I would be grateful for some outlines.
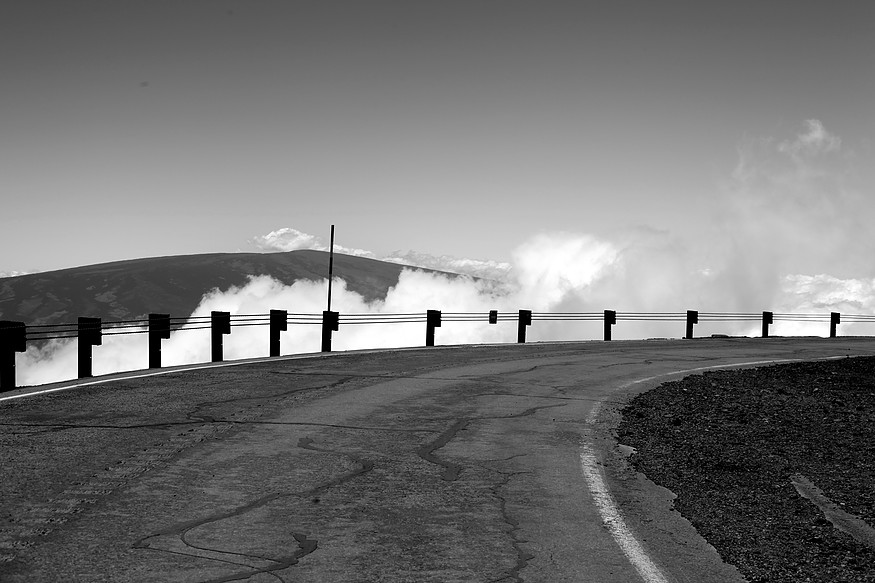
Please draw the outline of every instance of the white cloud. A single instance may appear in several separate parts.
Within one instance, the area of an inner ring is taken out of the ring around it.
[[[746,281],[749,289],[765,300],[779,289],[781,276],[794,273],[828,273],[843,278],[875,275],[870,257],[875,250],[875,242],[869,235],[868,217],[875,215],[875,200],[865,192],[872,185],[859,182],[856,166],[867,164],[861,157],[832,155],[840,148],[841,139],[827,132],[817,120],[807,120],[804,131],[794,139],[781,142],[771,138],[752,138],[744,140],[739,149],[739,162],[730,181],[714,200],[714,223],[717,242],[712,253],[735,282]]]
[[[253,237],[249,242],[260,250],[266,252],[284,252],[305,249],[323,251],[329,251],[329,244],[324,243],[319,237],[305,233],[293,228],[285,227],[271,232],[265,235]],[[335,251],[343,254],[373,258],[374,254],[368,251],[361,249],[345,247],[335,244]]]
[[[316,236],[305,233],[292,228],[285,227],[271,232],[265,235],[252,238],[250,242],[262,251],[290,251],[304,249],[323,250],[327,250],[327,246],[321,244]]]
[[[782,277],[780,293],[777,297],[774,312],[779,313],[804,314],[821,314],[825,316],[834,311],[843,314],[840,329],[841,335],[875,335],[875,324],[859,319],[852,318],[856,315],[875,315],[875,278],[852,278],[844,279],[825,274],[810,275],[802,274],[791,274]],[[828,322],[785,321],[775,323],[774,333],[782,335],[811,335],[824,336],[829,332]]]
[[[612,243],[600,240],[593,236],[562,232],[564,233],[544,233],[536,235],[517,248],[513,254],[514,269],[513,274],[521,289],[525,302],[552,305],[561,303],[567,296],[583,293],[598,279],[605,276],[608,269],[618,261],[619,251]]]
[[[496,261],[461,258],[445,255],[437,256],[410,250],[391,252],[388,256],[380,257],[370,251],[356,248],[350,248],[335,244],[335,252],[350,255],[376,259],[409,266],[474,276],[474,277],[500,280],[505,278],[511,267],[509,263]],[[253,237],[249,242],[261,251],[268,252],[308,249],[323,251],[329,251],[329,246],[321,238],[289,227],[283,227],[265,235]]]
[[[438,256],[412,251],[395,251],[384,257],[380,257],[381,260],[415,267],[468,275],[475,277],[497,280],[504,280],[511,268],[511,264],[506,262],[460,258],[447,255]]]
[[[784,277],[782,284],[783,305],[788,309],[801,312],[820,312],[837,311],[858,314],[875,314],[875,278],[858,278],[842,279],[826,274],[809,275],[792,274]]]
[[[837,136],[829,133],[818,119],[809,119],[805,121],[805,131],[797,135],[794,140],[783,141],[777,146],[780,152],[788,153],[794,156],[798,156],[802,154],[812,155],[839,150],[841,146],[841,139]]]

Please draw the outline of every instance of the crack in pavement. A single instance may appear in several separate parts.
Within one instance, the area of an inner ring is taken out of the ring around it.
[[[440,478],[446,481],[456,481],[464,467],[460,464],[441,459],[433,453],[439,449],[445,446],[472,422],[486,420],[516,419],[533,415],[541,410],[566,406],[563,404],[552,404],[531,407],[520,412],[508,415],[496,416],[486,416],[458,419],[435,439],[417,448],[416,452],[419,457],[428,462],[438,465],[444,468]],[[507,575],[491,582],[492,583],[509,580],[521,582],[520,572],[527,567],[529,562],[536,556],[523,550],[522,544],[528,541],[519,538],[518,533],[520,529],[519,521],[513,518],[508,511],[506,498],[500,494],[499,489],[507,485],[513,476],[531,472],[504,472],[490,468],[481,464],[476,464],[480,467],[504,476],[502,483],[492,487],[493,494],[499,501],[499,508],[503,521],[510,526],[509,536],[517,556],[516,564],[509,571]],[[509,460],[527,454],[518,454],[505,459]]]
[[[280,401],[307,391],[328,390],[335,389],[354,378],[345,374],[342,378],[325,385],[306,387],[300,387],[264,396],[253,396],[249,395],[223,400],[209,400],[198,403],[186,413],[186,418],[203,421],[213,418],[209,415],[201,415],[197,412],[203,409],[214,408],[230,405],[242,405],[243,409],[237,413],[262,407],[267,403]],[[260,416],[264,411],[260,411],[256,416]]]
[[[61,525],[74,521],[83,513],[97,506],[99,502],[134,479],[187,448],[229,429],[232,424],[220,424],[210,425],[198,423],[196,427],[169,437],[161,442],[132,454],[127,459],[120,459],[87,478],[73,483],[63,491],[44,501],[31,504],[16,514],[10,514],[4,532],[11,540],[8,547],[22,549],[36,546],[49,534]]]
[[[457,433],[466,427],[470,421],[469,419],[459,419],[449,428],[440,434],[436,439],[417,448],[416,453],[421,459],[444,468],[440,478],[446,481],[455,481],[461,473],[462,466],[452,462],[442,460],[434,455],[434,451],[443,447],[453,439]]]
[[[353,479],[372,470],[374,466],[374,462],[350,454],[313,446],[313,439],[308,437],[299,438],[298,447],[324,453],[341,455],[351,458],[359,467],[303,492],[275,492],[258,498],[236,508],[189,521],[164,529],[140,539],[131,546],[135,549],[151,550],[208,559],[224,563],[246,567],[246,571],[237,572],[223,577],[211,579],[204,583],[217,583],[246,579],[261,573],[269,574],[284,582],[275,572],[284,570],[298,563],[301,558],[317,550],[319,541],[307,538],[305,534],[293,532],[293,537],[298,543],[299,549],[291,555],[271,558],[250,554],[219,550],[196,545],[188,540],[189,533],[197,528],[239,516],[263,507],[279,499],[293,497],[308,498]],[[240,562],[240,559],[247,559],[247,563]],[[182,550],[177,550],[181,542]]]
[[[512,539],[512,544],[516,552],[517,556],[516,564],[509,570],[507,575],[491,581],[490,583],[497,583],[501,581],[511,580],[521,582],[520,572],[528,566],[529,561],[535,558],[535,554],[524,551],[521,545],[530,541],[519,538],[520,525],[519,521],[511,517],[507,509],[507,501],[505,497],[499,493],[499,489],[507,485],[514,476],[522,474],[529,474],[532,472],[504,472],[492,470],[504,476],[503,482],[493,487],[493,495],[498,498],[502,520],[511,527],[508,536]]]
[[[589,398],[560,396],[552,395],[536,395],[520,393],[516,393],[508,391],[496,391],[488,393],[479,393],[478,396],[507,396],[540,399],[556,400],[593,403],[598,402],[620,405],[625,404],[619,401],[614,401],[602,399],[595,397]],[[565,392],[564,388],[558,387],[551,385],[535,385],[528,383],[524,384],[520,383],[521,386],[541,386],[551,388],[561,393]],[[502,383],[506,386],[513,386],[518,383]]]
[[[554,404],[531,407],[519,413],[500,416],[483,416],[457,419],[450,427],[439,435],[436,439],[421,446],[416,451],[417,455],[424,460],[444,468],[441,478],[446,481],[453,481],[457,480],[462,470],[462,465],[444,460],[434,455],[435,451],[442,448],[455,438],[459,431],[464,430],[469,423],[476,421],[510,419],[515,419],[533,415],[540,410],[566,406],[562,404]]]
[[[185,426],[204,425],[204,421],[186,421],[146,424],[128,425],[98,424],[62,424],[16,423],[0,423],[0,427],[19,427],[44,428],[45,431],[22,432],[12,433],[18,435],[36,435],[76,429],[115,429],[119,430],[136,429],[165,429],[175,427]],[[222,421],[228,423],[231,421]]]
[[[434,433],[433,430],[344,425],[312,422],[293,422],[265,421],[206,417],[202,420],[198,420],[136,425],[120,425],[102,424],[98,425],[86,424],[16,424],[0,423],[0,426],[14,427],[45,428],[45,431],[17,432],[10,432],[11,434],[28,436],[70,430],[85,429],[129,430],[134,429],[166,429],[176,427],[220,425],[228,424],[233,425],[253,425],[304,426],[369,431],[379,431],[409,433]]]

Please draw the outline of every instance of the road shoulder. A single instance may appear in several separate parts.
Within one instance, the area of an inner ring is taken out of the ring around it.
[[[595,419],[589,436],[597,459],[601,462],[606,483],[627,525],[662,571],[670,574],[670,580],[681,582],[746,583],[745,579],[734,566],[724,562],[718,553],[673,506],[675,495],[669,490],[656,484],[632,467],[628,460],[628,455],[617,439],[616,430],[622,418],[620,411],[626,403],[637,395],[660,385],[668,378],[641,383],[620,389],[611,395],[610,401],[604,401]]]

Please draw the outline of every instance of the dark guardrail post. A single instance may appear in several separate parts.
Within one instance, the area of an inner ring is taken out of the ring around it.
[[[693,339],[693,326],[698,323],[698,311],[692,310],[688,310],[686,318],[686,328],[685,339]]]
[[[435,344],[435,328],[441,327],[441,311],[437,310],[427,310],[426,344],[426,347],[433,347]]]
[[[162,364],[161,351],[161,339],[169,339],[170,335],[170,314],[149,313],[148,318],[148,352],[149,368],[161,368]]]
[[[517,343],[526,343],[526,327],[532,324],[532,314],[531,310],[519,310],[518,323],[518,336]]]
[[[287,325],[288,314],[286,310],[278,310],[270,309],[270,337],[269,356],[274,357],[280,355],[280,333],[287,330]]]
[[[773,322],[773,312],[767,311],[762,311],[762,338],[769,338],[769,327]]]
[[[24,322],[14,321],[0,321],[0,392],[12,390],[16,387],[15,358],[15,352],[26,352],[26,327]]]
[[[223,335],[230,334],[230,313],[225,311],[211,311],[211,358],[212,362],[223,362]]]
[[[332,331],[339,331],[339,313],[332,311],[323,311],[322,334],[322,352],[331,352],[332,348]]]
[[[612,310],[604,310],[604,341],[611,341],[612,337],[612,326],[616,324],[616,311]]]
[[[831,312],[830,319],[830,338],[835,338],[837,335],[837,325],[840,324],[840,312]]]
[[[101,318],[79,317],[77,326],[78,342],[78,378],[87,378],[93,376],[92,369],[92,346],[102,345]]]
[[[491,310],[488,316],[488,320],[489,324],[497,324],[498,318],[498,311],[496,310]]]

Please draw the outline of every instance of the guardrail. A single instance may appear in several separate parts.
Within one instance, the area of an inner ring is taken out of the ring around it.
[[[701,322],[726,322],[761,321],[763,338],[769,337],[769,327],[777,321],[829,323],[829,337],[834,338],[843,317],[846,322],[875,322],[875,315],[810,314],[784,314],[765,311],[761,313],[722,313],[697,311],[648,313],[607,310],[600,312],[535,312],[528,310],[513,312],[491,311],[487,313],[428,311],[424,313],[346,314],[327,310],[321,314],[293,313],[283,310],[270,310],[269,314],[233,315],[224,311],[213,311],[210,316],[174,318],[168,314],[152,313],[147,319],[103,322],[100,318],[80,317],[76,323],[52,325],[30,325],[17,321],[0,321],[0,392],[15,389],[15,353],[26,351],[27,343],[69,338],[78,338],[78,378],[92,377],[92,347],[101,345],[103,336],[148,333],[149,368],[161,368],[161,340],[169,338],[172,331],[211,329],[211,357],[213,362],[221,362],[223,358],[223,337],[231,333],[232,327],[253,326],[269,326],[269,356],[280,356],[280,332],[288,330],[289,325],[322,325],[322,352],[331,352],[333,332],[339,331],[341,325],[422,323],[426,325],[425,346],[430,347],[435,344],[435,329],[448,322],[481,322],[496,324],[501,321],[517,321],[517,343],[525,343],[527,329],[535,321],[603,321],[605,342],[612,340],[612,328],[620,322],[642,321],[685,322],[685,339],[693,339],[695,325]]]

